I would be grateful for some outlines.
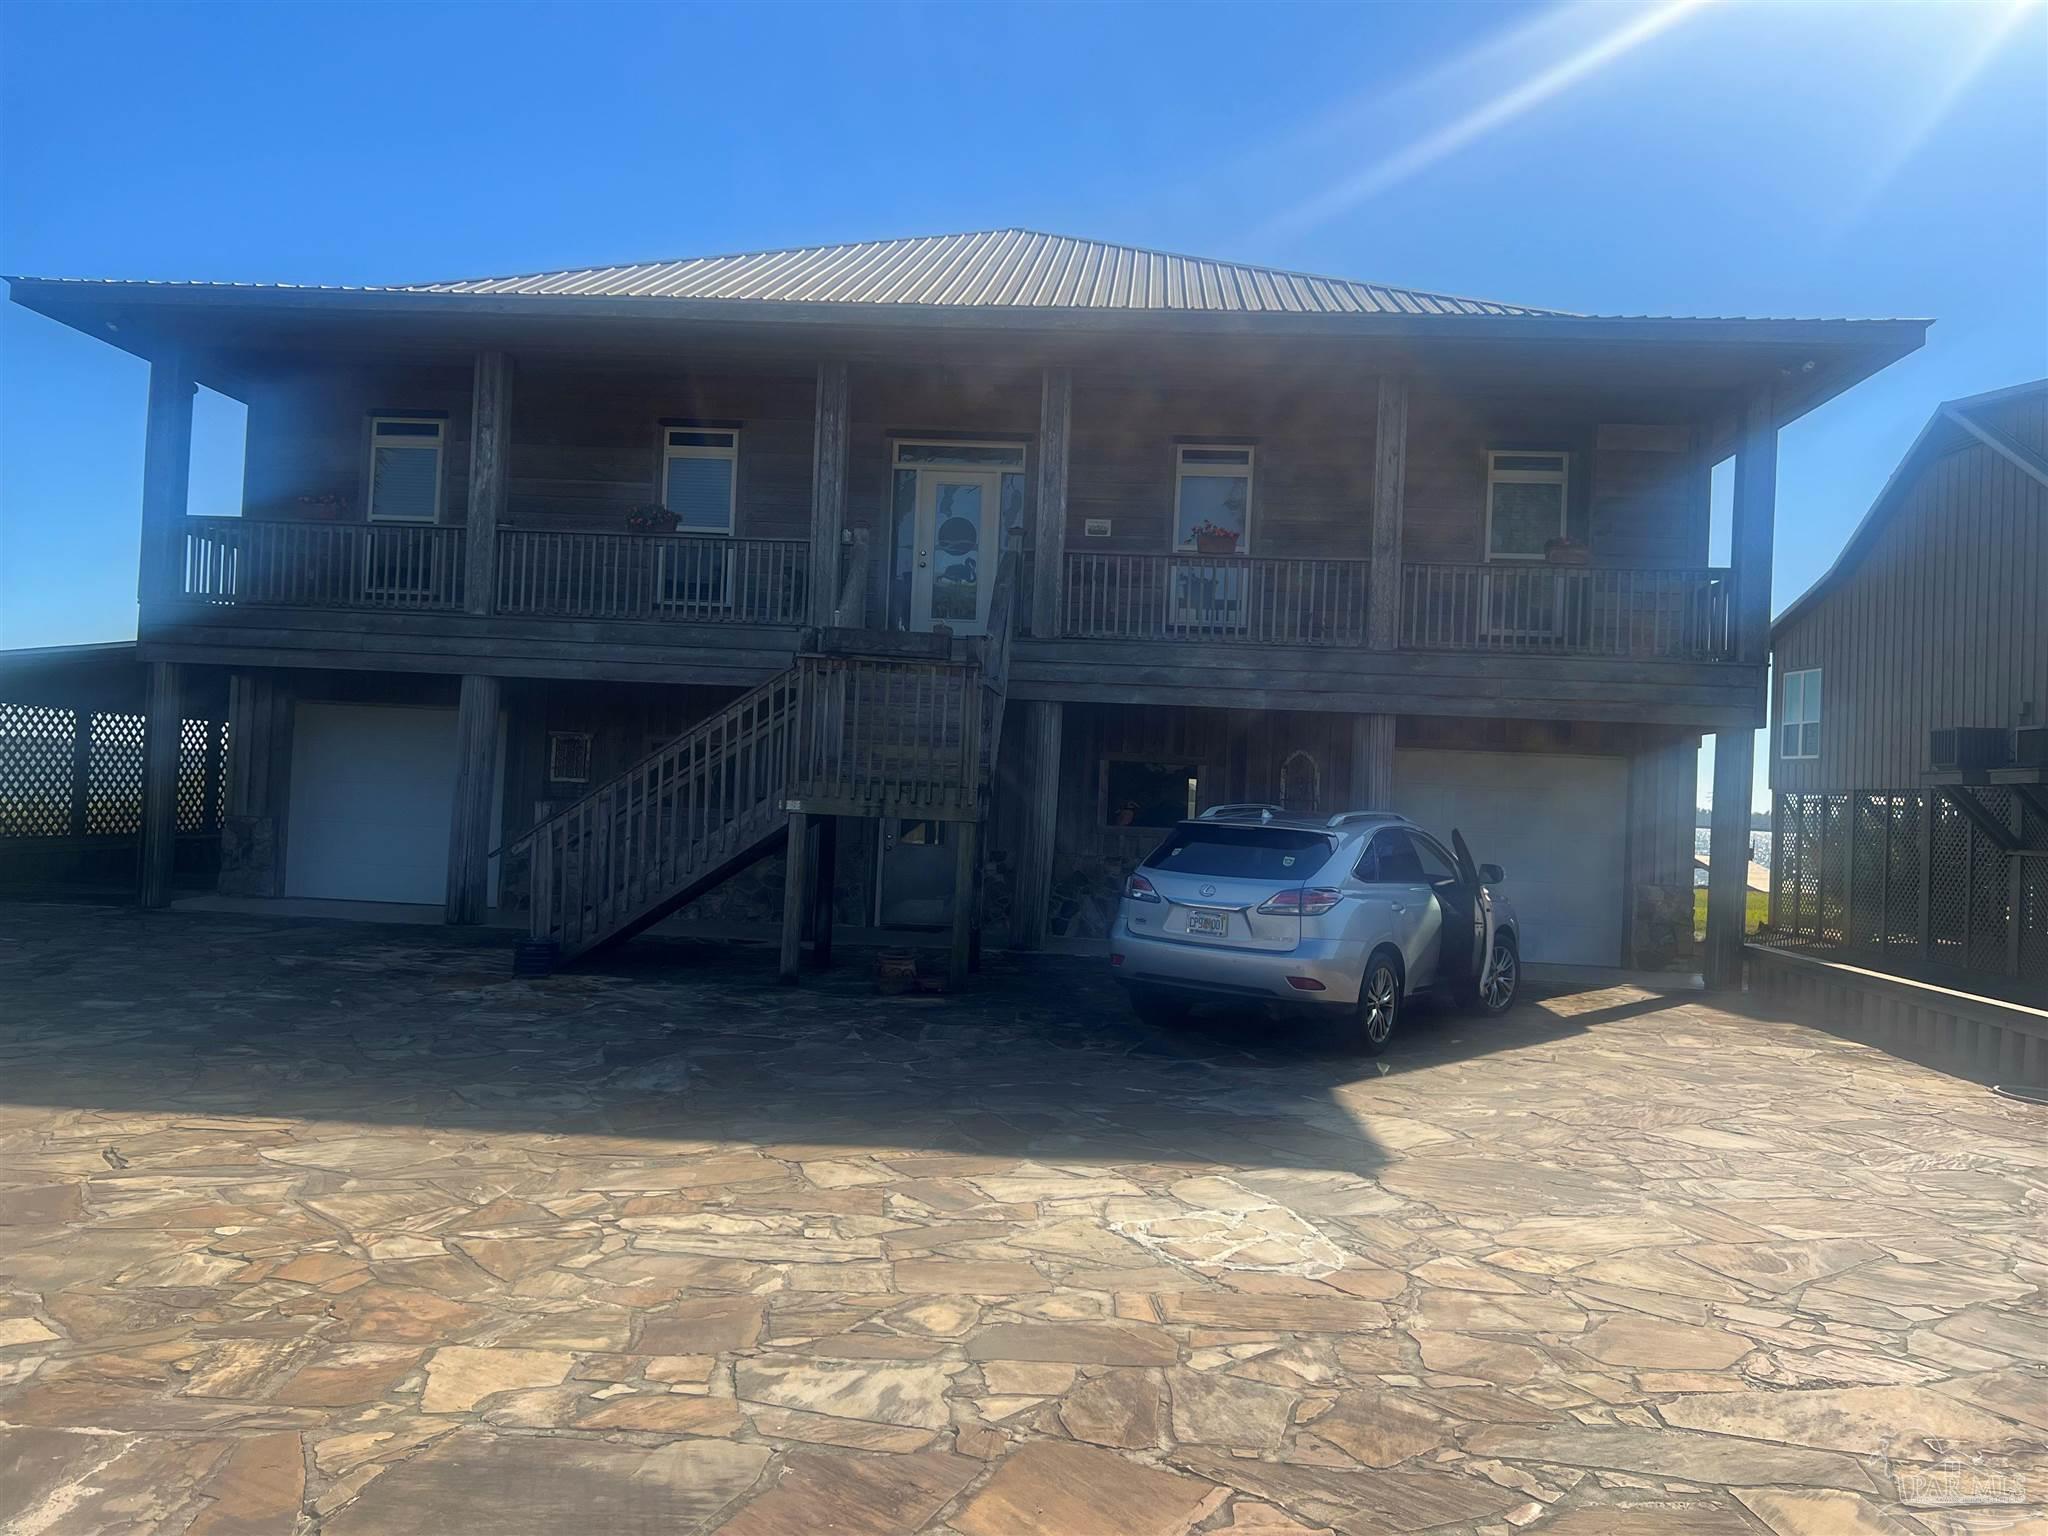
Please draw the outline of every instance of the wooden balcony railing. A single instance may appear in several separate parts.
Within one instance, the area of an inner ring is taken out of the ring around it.
[[[1068,637],[1127,640],[1200,640],[1208,643],[1365,645],[1366,639],[1369,563],[1365,560],[1070,552],[1065,557],[1061,632]]]
[[[190,518],[186,527],[179,592],[186,598],[219,605],[256,604],[322,608],[432,610],[460,609],[464,591],[463,528],[437,525],[357,524],[230,518]]]
[[[582,618],[785,625],[803,624],[808,607],[809,543],[797,540],[561,531],[500,527],[497,545],[497,610],[500,614]]]
[[[799,734],[789,792],[813,811],[830,814],[930,815],[939,819],[970,819],[976,815],[980,790],[983,707],[980,663],[805,654],[797,657]]]
[[[1532,564],[1407,563],[1403,568],[1399,644],[1404,648],[1681,660],[1723,660],[1733,657],[1731,582],[1725,569],[1642,569]]]

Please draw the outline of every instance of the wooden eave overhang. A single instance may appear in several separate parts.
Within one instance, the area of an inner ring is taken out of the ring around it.
[[[821,355],[888,361],[905,353],[985,359],[994,343],[1008,364],[1120,362],[1135,342],[1161,358],[1218,352],[1276,364],[1327,361],[1464,381],[1630,386],[1709,392],[1772,389],[1781,427],[1922,345],[1926,320],[1702,319],[1531,314],[1485,315],[1352,314],[798,302],[528,294],[510,295],[10,278],[12,301],[145,359],[175,349],[188,355],[203,381],[211,371],[229,385],[248,358],[270,355],[350,355],[455,361],[486,347],[591,360],[674,357],[680,349],[723,347],[796,363]]]

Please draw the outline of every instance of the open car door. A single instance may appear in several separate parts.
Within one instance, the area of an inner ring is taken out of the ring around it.
[[[1474,966],[1478,990],[1483,994],[1491,978],[1487,974],[1494,962],[1495,930],[1491,896],[1479,878],[1478,869],[1461,831],[1455,827],[1452,832],[1452,847],[1459,874],[1472,895],[1476,930],[1475,937]]]

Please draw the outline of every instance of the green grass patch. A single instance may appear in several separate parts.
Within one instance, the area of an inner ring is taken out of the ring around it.
[[[1769,893],[1752,891],[1747,893],[1745,920],[1745,933],[1753,935],[1768,918]],[[1696,887],[1694,913],[1696,938],[1703,940],[1706,926],[1707,892],[1705,887]]]

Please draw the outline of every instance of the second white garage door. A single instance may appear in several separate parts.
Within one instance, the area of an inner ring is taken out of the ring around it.
[[[1531,961],[1612,966],[1622,963],[1626,876],[1627,764],[1620,758],[1464,751],[1400,750],[1394,756],[1395,807],[1447,842],[1453,826],[1462,830],[1477,861],[1502,864],[1508,878],[1502,890],[1512,898],[1522,923],[1524,956]]]
[[[295,710],[286,851],[286,895],[297,897],[442,905],[445,900],[456,747],[456,711],[449,709],[302,702]]]

